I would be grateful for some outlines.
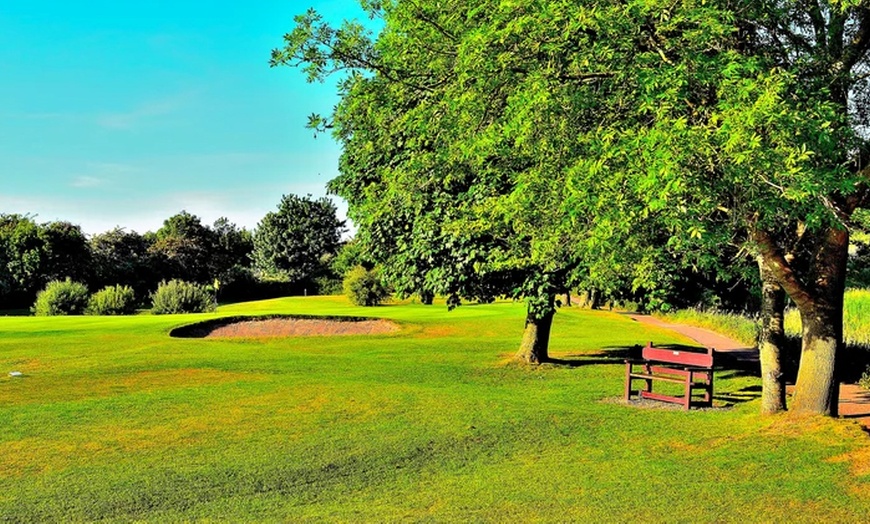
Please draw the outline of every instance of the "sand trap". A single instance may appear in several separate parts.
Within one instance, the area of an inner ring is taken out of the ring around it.
[[[252,318],[230,318],[218,319],[175,329],[169,334],[174,337],[189,338],[247,338],[364,335],[392,333],[399,330],[399,325],[382,319],[328,318]]]

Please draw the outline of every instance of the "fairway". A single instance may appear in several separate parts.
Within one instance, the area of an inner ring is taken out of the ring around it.
[[[223,306],[215,314],[117,317],[0,317],[0,522],[69,521],[462,521],[574,521],[861,522],[870,515],[870,441],[855,423],[822,418],[758,417],[757,378],[729,370],[718,371],[715,394],[720,410],[641,409],[621,403],[624,349],[653,339],[657,344],[690,344],[677,335],[639,324],[616,313],[564,308],[554,318],[551,353],[558,363],[526,368],[509,362],[520,341],[525,312],[523,303],[464,305],[449,313],[443,305],[398,304],[374,308],[351,307],[344,297],[307,297]],[[269,314],[377,316],[399,324],[397,332],[362,336],[237,339],[181,339],[168,336],[172,328],[219,316]],[[10,378],[10,371],[22,371],[24,378]]]

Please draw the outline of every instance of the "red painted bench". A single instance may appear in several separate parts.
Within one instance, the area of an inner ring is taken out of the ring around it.
[[[712,407],[713,379],[713,349],[709,348],[705,353],[657,348],[650,342],[642,351],[642,360],[625,360],[626,370],[625,399],[630,400],[632,393],[637,393],[639,398],[649,399],[682,404],[687,411],[693,405]],[[684,396],[673,396],[652,392],[652,385],[657,381],[684,385]],[[637,391],[632,390],[633,381],[645,381],[645,388]],[[703,400],[693,401],[692,396],[697,389],[703,392]]]

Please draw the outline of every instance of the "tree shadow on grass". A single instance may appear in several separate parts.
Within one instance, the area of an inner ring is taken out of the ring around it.
[[[632,346],[610,346],[596,352],[564,353],[550,359],[546,362],[553,365],[569,367],[578,367],[590,365],[618,365],[623,366],[626,359],[640,360],[643,347],[641,344]],[[760,377],[760,372],[758,360],[750,360],[744,355],[733,352],[717,352],[715,356],[716,381],[745,377]],[[718,403],[713,409],[726,408],[758,399],[761,395],[761,385],[752,385],[733,391],[717,391],[715,387],[713,399]],[[659,345],[660,348],[686,352],[704,352],[699,347],[680,344]]]
[[[561,353],[556,357],[551,357],[546,360],[546,364],[569,367],[579,367],[591,365],[596,365],[617,364],[624,365],[625,359],[634,358],[634,347],[624,346],[618,347],[606,347],[599,351],[593,352]],[[637,356],[641,355],[638,349]]]
[[[751,386],[747,386],[735,391],[729,391],[717,393],[714,393],[713,398],[716,401],[724,403],[724,407],[729,407],[734,405],[752,401],[760,398],[762,389],[761,386],[755,385]]]
[[[545,363],[571,367],[578,367],[587,365],[608,364],[616,364],[623,365],[626,359],[640,360],[644,346],[638,344],[631,346],[605,346],[600,351],[590,352],[562,353],[550,358]],[[694,352],[699,353],[703,352],[699,347],[680,344],[655,345],[659,348],[685,352]]]

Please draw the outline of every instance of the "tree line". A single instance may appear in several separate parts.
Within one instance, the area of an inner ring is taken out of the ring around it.
[[[275,211],[267,213],[253,232],[239,227],[224,217],[205,225],[199,217],[184,211],[167,218],[159,229],[142,234],[119,227],[93,236],[85,235],[80,226],[64,221],[38,222],[34,216],[17,214],[0,214],[0,309],[23,309],[33,305],[36,294],[50,282],[67,279],[85,284],[94,291],[113,285],[129,286],[143,305],[161,281],[178,280],[210,286],[221,300],[229,301],[291,294],[314,293],[326,288],[335,289],[337,277],[332,263],[340,248],[345,223],[337,218],[335,205],[328,199],[285,195]]]

